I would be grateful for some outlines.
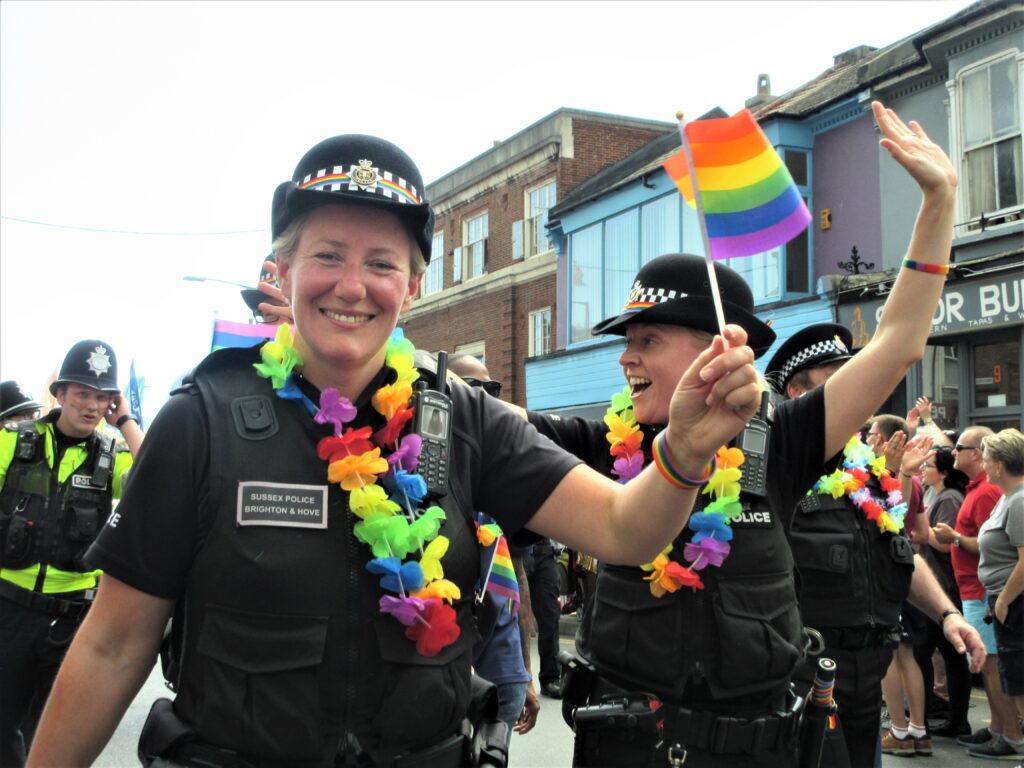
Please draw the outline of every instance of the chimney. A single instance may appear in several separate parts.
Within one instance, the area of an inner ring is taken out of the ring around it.
[[[756,95],[746,100],[745,106],[751,108],[768,102],[776,98],[771,93],[770,76],[766,73],[758,74]]]
[[[875,52],[878,48],[868,45],[860,45],[834,56],[834,67],[839,67],[849,65],[857,62],[867,57],[871,54]]]

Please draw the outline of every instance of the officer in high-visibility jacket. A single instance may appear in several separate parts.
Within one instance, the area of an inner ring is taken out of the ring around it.
[[[39,419],[6,424],[0,435],[0,692],[0,766],[22,766],[40,714],[65,653],[95,594],[100,573],[83,563],[82,556],[112,512],[112,499],[119,497],[125,476],[144,437],[117,385],[116,357],[110,345],[97,340],[84,340],[72,346],[51,389],[60,407]],[[103,420],[122,432],[128,451],[97,430]]]

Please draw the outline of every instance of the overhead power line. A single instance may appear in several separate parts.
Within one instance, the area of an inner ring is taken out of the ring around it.
[[[262,233],[268,232],[270,228],[264,228],[244,230],[192,232],[184,232],[123,230],[115,229],[79,226],[48,222],[3,215],[0,219],[10,221],[51,228],[90,232],[139,236],[161,236],[184,237],[217,236],[226,236]]]

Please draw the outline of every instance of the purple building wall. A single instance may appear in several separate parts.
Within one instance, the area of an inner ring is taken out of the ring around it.
[[[851,250],[855,245],[862,261],[874,263],[874,270],[860,271],[881,271],[883,267],[880,219],[880,192],[878,137],[870,113],[816,137],[813,153],[813,200],[815,208],[811,225],[814,229],[814,276],[847,273],[837,263],[850,260]],[[832,229],[823,230],[820,223],[821,211],[830,207],[832,215]]]

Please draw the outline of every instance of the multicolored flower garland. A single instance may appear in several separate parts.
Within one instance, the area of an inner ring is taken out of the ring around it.
[[[416,434],[400,435],[412,416],[412,384],[420,377],[413,360],[414,347],[399,328],[394,331],[386,346],[385,365],[396,372],[396,381],[377,390],[370,403],[387,420],[385,426],[374,433],[370,427],[342,429],[357,416],[357,408],[334,388],[322,390],[318,407],[301,392],[294,379],[293,368],[303,365],[300,353],[295,349],[290,325],[281,324],[274,341],[265,342],[260,351],[262,362],[254,365],[259,375],[269,378],[278,397],[300,401],[318,424],[332,424],[334,435],[322,439],[317,446],[318,456],[328,462],[327,479],[349,493],[349,508],[361,520],[352,527],[355,536],[370,547],[374,556],[366,566],[371,573],[381,576],[380,587],[388,593],[379,599],[380,611],[391,615],[406,627],[405,633],[423,656],[434,656],[461,635],[452,602],[462,597],[458,586],[445,579],[441,562],[450,542],[438,533],[446,515],[440,506],[418,507],[428,494],[425,480],[416,472],[422,439]],[[404,560],[419,551],[419,560]]]
[[[871,520],[875,522],[881,532],[899,533],[903,528],[907,506],[902,497],[899,480],[887,470],[885,456],[875,456],[873,449],[862,441],[856,433],[844,447],[844,460],[831,475],[823,475],[815,484],[811,492],[831,496],[836,500],[847,493],[852,502]],[[877,478],[882,489],[887,495],[883,502],[884,506],[876,501],[865,486],[871,473]]]
[[[739,499],[741,472],[744,457],[741,449],[722,446],[717,453],[717,467],[702,492],[714,498],[702,511],[691,515],[687,526],[696,533],[684,548],[683,557],[690,562],[686,565],[670,559],[671,544],[651,563],[640,567],[652,575],[645,577],[654,596],[659,598],[686,585],[695,591],[705,587],[697,572],[710,564],[719,568],[729,554],[733,535],[730,524],[743,513]],[[613,395],[604,420],[609,429],[607,436],[614,461],[612,471],[621,483],[627,483],[642,472],[644,464],[642,448],[643,436],[633,414],[629,385]]]

